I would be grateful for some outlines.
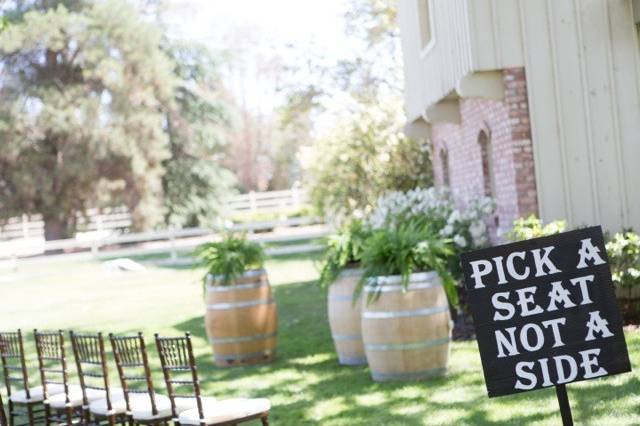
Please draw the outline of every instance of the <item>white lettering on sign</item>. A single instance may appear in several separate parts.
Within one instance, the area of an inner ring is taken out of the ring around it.
[[[593,246],[590,238],[585,239],[581,240],[581,247],[578,252],[580,258],[578,263],[577,268],[580,269],[587,267],[587,261],[592,261],[592,265],[598,265],[603,264],[606,262],[599,256],[600,250],[598,247]]]
[[[546,311],[554,311],[558,309],[556,305],[557,303],[561,303],[565,309],[577,306],[569,299],[570,292],[563,287],[561,281],[551,282],[552,290],[548,293],[549,299],[549,304]]]
[[[474,261],[470,262],[471,267],[473,271],[471,276],[475,281],[475,288],[481,288],[485,287],[482,281],[482,277],[490,274],[492,270],[492,266],[490,261],[484,260],[480,260],[478,261]]]
[[[588,329],[588,333],[584,341],[590,341],[595,339],[595,333],[600,333],[602,338],[610,337],[614,335],[612,334],[608,327],[608,321],[602,318],[601,317],[599,311],[590,312],[590,316],[589,320],[586,325]]]
[[[540,253],[541,249],[536,249],[532,251],[536,268],[536,277],[553,274],[561,272],[551,261],[549,258],[549,255],[554,248],[553,246],[549,246],[544,248],[544,253],[541,257]],[[544,270],[546,266],[547,271],[545,274]]]
[[[523,326],[520,333],[520,338],[522,347],[528,351],[533,352],[539,350],[544,344],[544,335],[541,328],[538,324],[534,323],[530,323]],[[529,330],[533,330],[535,335],[534,343],[531,343],[530,335]]]
[[[574,285],[578,284],[581,291],[582,299],[581,305],[589,304],[594,302],[590,298],[589,294],[588,283],[592,283],[594,280],[594,275],[589,275],[587,276],[574,278],[569,281]]]
[[[474,319],[488,390],[491,397],[629,371],[630,367],[619,314],[615,308],[615,296],[604,247],[601,227],[594,227],[462,254],[461,258],[471,309]],[[607,339],[604,346],[599,345],[601,339]]]
[[[536,305],[533,296],[537,289],[534,285],[533,287],[528,287],[521,289],[515,290],[518,295],[518,300],[517,304],[521,307],[521,315],[524,317],[534,315],[543,312],[543,310],[540,306]],[[533,305],[533,308],[530,308],[530,305]]]
[[[495,330],[495,335],[497,343],[498,353],[499,358],[507,356],[504,352],[504,348],[508,351],[508,356],[512,356],[520,354],[518,353],[515,334],[516,327],[511,327],[504,330],[509,334],[508,339],[501,330]]]
[[[525,280],[531,276],[531,270],[526,264],[528,252],[524,251],[517,251],[509,254],[503,264],[503,256],[492,257],[493,265],[491,261],[483,259],[469,262],[472,270],[471,277],[474,281],[474,289],[484,288],[486,285],[482,278],[491,274],[494,270],[494,263],[498,281],[498,285],[505,284],[508,282],[506,274],[508,272],[509,277],[519,281]],[[555,247],[551,246],[541,249],[537,249],[531,250],[535,267],[535,277],[550,275],[562,272],[551,260],[549,256]]]
[[[507,258],[506,262],[506,266],[507,270],[511,277],[517,280],[524,280],[528,278],[530,270],[528,266],[525,267],[522,273],[517,272],[515,268],[514,262],[516,258],[525,259],[526,253],[527,252],[522,251],[518,252],[514,252],[510,254]]]
[[[512,318],[515,313],[515,309],[512,304],[508,302],[508,299],[510,292],[497,292],[492,297],[492,304],[495,310],[494,317],[493,316],[494,321],[508,320]],[[507,312],[503,314],[498,310],[506,310]],[[506,301],[501,301],[500,299],[504,299]]]
[[[579,365],[585,370],[584,377],[589,378],[599,377],[607,374],[606,370],[598,365],[598,359],[597,357],[600,353],[600,348],[591,349],[580,352],[583,362]],[[592,369],[594,366],[598,367],[597,370]]]
[[[553,348],[557,347],[564,346],[564,344],[561,338],[559,327],[560,324],[565,325],[566,323],[566,318],[559,318],[551,320],[543,321],[542,324],[545,328],[551,327],[553,333],[554,339],[554,343]]]
[[[607,371],[602,367],[598,365],[598,356],[601,350],[596,348],[577,352],[582,362],[578,363],[572,355],[557,355],[552,358],[552,364],[547,357],[539,359],[535,362],[529,361],[521,361],[516,364],[515,371],[517,379],[514,388],[521,390],[530,390],[536,387],[538,382],[538,370],[542,378],[542,386],[544,387],[571,382],[577,378],[581,369],[583,378],[590,378],[599,377],[607,374]]]

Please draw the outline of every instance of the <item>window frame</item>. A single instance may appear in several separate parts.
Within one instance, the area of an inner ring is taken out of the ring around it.
[[[435,44],[436,37],[435,36],[435,23],[433,17],[433,5],[432,0],[417,0],[418,21],[421,55],[423,57],[428,54]]]

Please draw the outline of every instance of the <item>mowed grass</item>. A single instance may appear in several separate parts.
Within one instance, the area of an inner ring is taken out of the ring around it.
[[[333,348],[326,315],[326,297],[316,286],[318,255],[270,259],[267,264],[270,280],[274,286],[279,315],[279,343],[277,360],[269,365],[228,369],[214,368],[204,329],[201,270],[147,265],[148,271],[141,273],[110,272],[96,262],[20,262],[16,275],[0,274],[0,330],[11,330],[19,327],[28,332],[27,351],[34,352],[29,332],[34,328],[97,331],[123,333],[144,331],[150,345],[154,332],[173,336],[188,331],[193,335],[203,392],[220,398],[246,396],[270,398],[272,405],[271,424],[279,425],[560,425],[554,390],[549,389],[494,399],[487,398],[477,346],[474,341],[453,343],[450,371],[446,378],[416,383],[373,383],[366,367],[339,367]],[[575,423],[579,425],[640,425],[640,383],[638,372],[568,385]],[[640,332],[630,332],[626,335],[634,370],[640,369]],[[156,386],[162,391],[164,386],[156,368]],[[156,367],[155,351],[151,357]],[[116,376],[112,374],[112,381],[117,384]]]

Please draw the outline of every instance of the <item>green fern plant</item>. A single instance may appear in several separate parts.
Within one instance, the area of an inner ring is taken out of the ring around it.
[[[361,221],[357,220],[352,220],[341,228],[339,232],[329,238],[327,245],[327,249],[322,264],[322,268],[320,273],[319,284],[322,288],[326,288],[334,282],[342,270],[350,266],[357,266],[360,262],[364,243],[369,233]]]
[[[244,234],[237,235],[231,234],[226,234],[221,241],[207,243],[200,246],[196,249],[196,255],[201,261],[200,265],[204,266],[208,270],[203,279],[205,282],[209,274],[216,276],[216,281],[222,285],[230,285],[239,277],[243,275],[246,271],[263,267],[265,257],[263,248],[257,243],[249,241]]]
[[[373,277],[395,275],[401,275],[403,288],[408,288],[410,275],[417,272],[436,271],[443,281],[444,288],[450,303],[455,306],[458,302],[455,280],[449,271],[448,260],[455,254],[450,241],[440,237],[419,221],[409,221],[392,228],[385,228],[375,232],[371,236],[365,243],[362,253],[362,264],[365,271],[356,295],[360,293],[364,284],[371,286],[379,285]],[[379,291],[370,293],[368,302],[372,301],[379,295]]]

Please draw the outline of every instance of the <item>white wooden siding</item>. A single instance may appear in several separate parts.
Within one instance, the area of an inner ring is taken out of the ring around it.
[[[631,0],[432,0],[434,47],[426,53],[420,51],[416,0],[400,0],[400,24],[405,56],[407,113],[409,121],[415,120],[430,106],[451,94],[460,78],[471,72],[494,70],[524,66],[526,70],[540,214],[545,221],[564,217],[572,226],[601,223],[610,231],[628,227],[640,228],[640,48]]]
[[[616,230],[626,226],[640,227],[640,125],[640,98],[638,70],[638,51],[634,34],[630,0],[573,0],[567,1],[535,0],[520,1],[523,41],[532,125],[539,203],[542,217],[546,219],[567,218],[572,225],[603,223],[607,229]]]

